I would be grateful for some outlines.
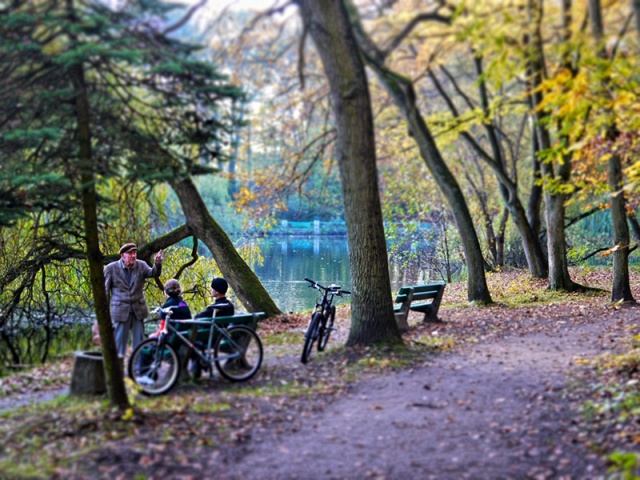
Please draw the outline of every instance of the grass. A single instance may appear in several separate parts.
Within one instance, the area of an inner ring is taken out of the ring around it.
[[[302,337],[302,334],[299,332],[292,332],[280,332],[267,335],[261,337],[262,342],[264,346],[282,346],[297,345]]]
[[[324,391],[326,387],[322,384],[314,385],[310,385],[296,381],[276,383],[255,387],[247,387],[229,392],[233,395],[260,398],[280,397],[284,396],[288,398],[300,398],[306,396],[311,396],[317,393]]]
[[[561,304],[575,299],[586,298],[597,298],[602,297],[608,299],[608,290],[611,284],[611,276],[608,270],[591,268],[585,269],[574,269],[570,270],[572,278],[578,283],[586,287],[593,289],[584,293],[570,293],[562,291],[553,291],[548,288],[548,280],[533,278],[524,270],[509,270],[486,273],[487,284],[493,300],[497,304],[510,308],[519,308],[525,306],[533,307],[542,305]],[[461,282],[453,284],[448,284],[445,290],[442,305],[451,308],[481,309],[486,307],[470,304],[467,299],[466,283]]]

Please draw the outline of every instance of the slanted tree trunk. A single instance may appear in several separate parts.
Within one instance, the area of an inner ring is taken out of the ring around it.
[[[499,184],[499,190],[504,203],[511,215],[520,237],[531,276],[535,278],[547,278],[547,267],[543,250],[539,238],[531,227],[524,208],[518,196],[517,182],[509,176],[502,148],[493,122],[489,122],[484,125],[491,150],[491,155],[486,151],[469,132],[462,132],[461,136],[467,143],[493,171]],[[474,52],[474,60],[479,90],[480,103],[487,117],[491,116],[489,101],[489,96],[484,79],[482,57]],[[439,92],[448,105],[451,112],[455,117],[460,117],[458,108],[448,95],[433,72],[429,71],[430,77]],[[456,79],[443,67],[443,71],[454,86],[458,90]]]
[[[352,317],[348,345],[402,341],[395,319],[390,289],[389,269],[377,175],[373,118],[367,80],[363,64],[351,27],[348,14],[342,1],[293,0],[299,7],[305,28],[310,34],[321,58],[330,87],[338,135],[337,140],[337,150],[343,195],[347,229],[352,287]]]
[[[532,154],[531,155],[532,170],[531,183],[531,191],[527,206],[527,218],[532,230],[537,237],[539,237],[541,229],[541,218],[540,214],[543,196],[543,190],[540,183],[541,177],[541,170],[540,163],[537,157],[539,149],[537,140],[537,136],[535,132],[535,126],[533,126],[532,131],[533,131],[531,147]]]
[[[640,48],[640,0],[632,0],[632,6],[634,14],[636,29],[637,40],[638,48]]]
[[[509,178],[504,157],[499,142],[494,123],[489,123],[485,125],[492,151],[493,162],[488,163],[498,170],[497,177],[499,182],[501,196],[512,217],[520,236],[523,248],[531,276],[535,278],[546,278],[548,274],[545,258],[538,236],[532,228],[524,208],[518,196],[517,183]],[[475,63],[481,102],[483,108],[488,116],[490,109],[481,57],[475,56]]]
[[[358,40],[368,66],[375,72],[408,123],[413,137],[417,143],[421,156],[435,179],[453,214],[463,247],[468,273],[468,300],[482,304],[492,303],[485,276],[485,262],[475,228],[462,191],[455,177],[448,168],[430,131],[418,108],[414,88],[410,80],[386,68],[379,59],[383,58],[378,49],[362,30],[358,30]]]
[[[630,231],[633,235],[636,242],[640,242],[640,223],[637,218],[635,212],[631,211],[632,212],[627,212],[627,219],[630,226]]]
[[[509,216],[507,208],[503,208],[502,216],[499,223],[497,232],[496,237],[496,242],[497,264],[504,267],[504,256],[505,238],[506,226]]]
[[[189,227],[199,239],[203,241],[209,249],[222,273],[243,305],[251,312],[263,311],[269,317],[282,313],[276,305],[256,275],[238,253],[233,244],[226,233],[210,214],[192,179],[188,178],[171,180],[170,184],[178,197]]]
[[[91,146],[90,109],[86,88],[83,65],[77,63],[70,68],[70,74],[75,94],[77,114],[78,139],[80,156],[79,162],[80,168],[81,193],[87,257],[89,264],[91,285],[96,315],[100,333],[107,388],[110,400],[113,405],[122,410],[130,407],[124,383],[123,368],[118,358],[105,288],[102,258],[99,242],[98,230],[97,197],[95,189],[95,180],[94,165]],[[73,13],[72,0],[67,3],[71,17]]]
[[[480,208],[481,216],[487,243],[487,247],[492,257],[494,266],[502,266],[502,257],[498,252],[496,235],[493,224],[493,219],[488,204],[488,193],[486,185],[484,181],[483,174],[477,162],[473,161],[480,176],[480,185],[476,185],[474,180],[467,170],[464,174],[466,179],[478,201]]]

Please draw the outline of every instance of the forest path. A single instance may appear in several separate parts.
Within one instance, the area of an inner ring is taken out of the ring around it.
[[[523,334],[513,333],[492,341],[468,345],[452,354],[439,355],[427,366],[394,373],[357,383],[349,393],[328,405],[323,411],[310,413],[256,434],[227,459],[234,467],[226,470],[233,479],[321,479],[478,478],[489,479],[524,478],[547,479],[553,478],[580,479],[600,478],[607,471],[599,458],[585,449],[575,420],[579,414],[565,395],[576,360],[591,358],[607,350],[626,322],[605,316],[594,323],[574,323],[569,320],[549,323],[534,333]]]

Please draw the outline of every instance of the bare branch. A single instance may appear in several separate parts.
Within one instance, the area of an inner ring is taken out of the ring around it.
[[[308,30],[305,24],[302,34],[300,38],[298,49],[298,73],[300,84],[300,89],[304,90],[305,86],[304,65],[305,67],[304,50],[305,44],[308,33]]]
[[[200,2],[194,5],[186,12],[184,16],[175,23],[173,25],[169,26],[160,33],[161,36],[164,36],[180,28],[186,24],[196,12],[206,4],[209,0],[200,0]]]
[[[192,260],[181,266],[173,278],[179,279],[183,272],[190,266],[196,263],[199,257],[198,254],[198,244],[199,246],[198,238],[194,236],[193,239],[194,239],[193,246],[191,254]]]
[[[437,7],[435,12],[419,14],[410,21],[398,35],[390,40],[387,47],[382,51],[383,57],[386,57],[401,44],[404,39],[421,23],[429,21],[435,21],[449,25],[451,22],[451,16],[444,16],[438,13],[442,5]]]

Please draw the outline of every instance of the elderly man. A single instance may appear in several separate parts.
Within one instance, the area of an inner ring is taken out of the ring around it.
[[[128,243],[119,248],[120,260],[109,263],[104,269],[106,294],[110,304],[110,312],[115,331],[115,341],[119,357],[124,358],[130,330],[134,349],[143,340],[144,334],[143,320],[148,316],[149,310],[143,293],[145,278],[159,277],[162,266],[162,249],[156,254],[153,268],[149,267],[143,260],[137,260],[137,246],[133,243]]]

